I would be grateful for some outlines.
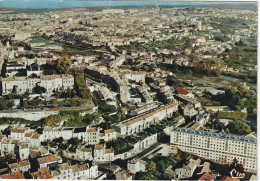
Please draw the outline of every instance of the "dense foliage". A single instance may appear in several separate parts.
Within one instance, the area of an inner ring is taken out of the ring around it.
[[[246,89],[236,84],[232,86],[226,87],[224,96],[222,96],[222,105],[228,105],[230,108],[238,110],[238,111],[244,108],[247,108],[247,110],[249,113],[253,113],[254,109],[256,109],[257,104],[257,100],[252,96],[249,94],[249,90]]]
[[[43,119],[43,126],[58,126],[58,124],[59,124],[61,120],[61,116],[59,115],[52,115]]]
[[[41,94],[46,92],[47,90],[43,87],[37,85],[37,86],[33,88],[33,92],[37,94]]]
[[[74,127],[87,126],[89,125],[97,119],[97,117],[92,115],[86,114],[88,115],[82,116],[81,116],[77,113],[69,115],[69,118],[64,124],[65,127]]]
[[[230,132],[230,133],[244,135],[242,134],[247,134],[251,132],[251,128],[245,123],[241,121],[237,120],[230,122],[228,126],[228,128]]]
[[[165,172],[166,168],[170,166],[172,166],[174,171],[174,168],[183,160],[187,159],[189,155],[179,150],[177,154],[173,156],[172,155],[166,156],[168,157],[162,156],[156,156],[151,159],[147,159],[147,167],[146,165],[147,171],[145,172],[137,172],[135,176],[135,179],[138,180],[171,180],[172,178],[168,175]]]
[[[73,75],[74,73],[75,83],[75,88],[77,95],[78,96],[84,99],[90,99],[92,97],[89,89],[86,84],[86,82],[84,78],[84,74],[83,72],[79,72],[79,70],[74,70],[74,71]]]
[[[239,111],[235,111],[231,112],[232,111],[228,112],[218,112],[216,116],[217,119],[244,119],[242,120],[246,119],[247,115],[248,114]]]
[[[57,73],[61,74],[65,74],[68,73],[69,68],[72,63],[71,60],[65,57],[61,57],[63,58],[59,58],[56,62],[56,69]]]
[[[103,113],[108,113],[106,114],[110,113],[113,113],[117,111],[116,107],[112,105],[110,105],[105,102],[100,102],[99,105],[99,111]]]
[[[11,100],[0,100],[0,110],[6,110],[10,109],[14,106],[14,102]]]

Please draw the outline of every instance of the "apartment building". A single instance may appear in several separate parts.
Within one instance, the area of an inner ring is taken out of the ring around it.
[[[40,147],[41,143],[43,140],[43,135],[41,134],[32,134],[31,138],[29,142],[29,146],[35,148],[36,148]]]
[[[158,106],[158,104],[154,103],[150,103],[152,104],[147,104],[143,106],[138,108],[131,111],[131,115],[133,116],[141,114],[153,109],[157,108]]]
[[[49,169],[50,168],[44,167],[39,169],[37,170],[39,171],[31,173],[33,179],[52,179],[53,177]]]
[[[87,134],[84,141],[88,144],[90,145],[94,145],[99,143],[100,141],[100,135],[99,137],[100,132],[100,128],[99,127],[97,128],[90,128],[86,130]]]
[[[51,170],[51,174],[55,180],[63,180],[67,179],[74,180],[88,180],[95,179],[97,176],[98,178],[98,166],[96,165],[92,165],[91,167],[87,164],[79,164],[71,165],[67,163],[62,163],[57,166],[55,170]]]
[[[215,162],[224,164],[232,162],[235,157],[244,167],[246,171],[256,172],[257,168],[256,164],[257,164],[256,154],[257,152],[256,139],[230,135],[220,133],[216,133],[204,131],[200,131],[184,128],[174,127],[171,132],[170,139],[171,145],[177,147],[181,150],[185,152],[189,152],[203,158],[211,160]]]
[[[147,165],[146,161],[140,160],[142,159],[135,158],[133,159],[128,161],[127,164],[127,169],[132,173],[136,174],[138,172],[145,172],[146,170],[146,163]]]
[[[87,127],[75,127],[74,129],[73,136],[74,138],[78,138],[79,140],[83,140],[86,136],[87,134],[86,129],[87,131]]]
[[[17,151],[17,146],[18,140],[13,140],[10,138],[4,137],[0,139],[0,150],[1,156],[5,156],[6,154],[10,154],[18,152]]]
[[[118,172],[115,174],[116,178],[116,180],[132,180],[133,174],[128,170],[122,169],[122,170]]]
[[[191,158],[189,159],[189,163],[186,165],[184,167],[175,169],[175,171],[177,178],[188,178],[192,177],[193,174],[197,167],[201,166],[200,165],[201,160],[199,159],[195,160]]]
[[[18,152],[20,160],[24,160],[29,158],[29,152],[30,154],[29,148],[29,144],[27,143],[18,143]]]
[[[125,103],[129,101],[130,99],[130,94],[127,82],[121,78],[119,76],[116,70],[114,69],[107,70],[107,68],[100,65],[98,66],[90,66],[86,67],[86,73],[96,78],[101,80],[110,87],[111,87],[112,90],[120,94],[120,98],[123,103]]]
[[[26,141],[25,134],[30,132],[30,129],[26,128],[19,128],[15,129],[12,129],[10,133],[10,138],[13,139],[19,140],[22,141]]]
[[[114,140],[116,140],[117,136],[117,134],[115,130],[113,129],[107,129],[109,130],[104,130],[104,141],[106,142]]]
[[[76,158],[78,158],[86,160],[91,160],[92,162],[93,158],[92,149],[90,148],[86,148],[82,146],[78,146],[76,150]]]
[[[113,160],[114,156],[114,152],[113,148],[108,148],[107,150],[106,145],[95,145],[94,150],[94,161],[99,162],[104,162]]]
[[[15,89],[18,94],[22,94],[26,92],[27,91],[32,92],[33,90],[37,85],[45,88],[47,93],[52,93],[54,90],[63,91],[69,88],[72,89],[74,85],[74,77],[71,75],[67,75],[63,74],[61,75],[45,75],[38,77],[29,77],[25,76],[19,77],[13,77],[1,78],[1,80],[2,94],[5,95],[11,93]]]
[[[62,163],[62,158],[60,156],[54,155],[49,155],[51,156],[47,156],[39,158],[37,160],[39,164],[39,167],[42,168],[43,168],[55,163],[55,164]]]
[[[30,161],[21,161],[23,162],[13,163],[8,165],[12,173],[13,172],[20,171],[25,172],[29,171],[29,170],[31,167],[30,163],[28,162]]]
[[[145,82],[145,74],[146,76],[145,72],[133,71],[124,71],[123,74],[125,75],[123,75],[126,79],[138,82]]]
[[[185,106],[183,112],[184,116],[187,116],[192,117],[198,114],[199,112],[190,104],[189,104]]]
[[[176,112],[178,109],[178,103],[172,103],[167,105],[166,105],[152,110],[148,112],[143,114],[129,119],[117,124],[112,125],[111,128],[120,133],[122,137],[134,134],[139,132],[164,119],[172,116],[173,112]]]
[[[8,62],[4,64],[5,70],[5,76],[8,77],[21,76],[25,76],[26,74],[26,64],[23,62],[9,61],[11,62]]]

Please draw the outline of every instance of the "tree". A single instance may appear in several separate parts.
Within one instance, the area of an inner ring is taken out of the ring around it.
[[[165,171],[163,170],[165,170],[167,165],[165,163],[163,159],[162,159],[160,160],[159,160],[156,167],[158,171],[163,172]]]
[[[217,122],[215,128],[216,129],[219,131],[225,130],[224,129],[225,127],[223,123],[219,122]]]
[[[14,85],[12,91],[12,93],[17,94],[17,85]]]
[[[147,171],[149,172],[137,172],[135,176],[135,179],[138,180],[157,180],[157,179],[151,171]]]
[[[78,138],[70,138],[72,139],[68,140],[68,144],[70,144],[75,145],[73,146],[79,145],[80,141]]]
[[[219,58],[214,58],[210,59],[205,59],[204,61],[205,69],[207,72],[207,73],[209,77],[211,73],[212,73],[217,76],[219,77],[220,76],[222,72],[222,68],[224,65],[225,64],[223,60]]]
[[[43,123],[44,126],[55,126],[61,121],[61,117],[58,115],[52,115],[46,118],[44,118]]]
[[[77,93],[78,96],[84,99],[88,99],[92,97],[91,93],[89,89],[86,84],[86,82],[84,78],[84,73],[80,72],[79,72],[75,70],[74,72],[75,84],[75,89]]]
[[[10,109],[14,106],[14,102],[11,100],[0,100],[0,110],[6,110]]]
[[[38,107],[42,102],[42,100],[38,98],[34,98],[34,99],[28,101],[28,104],[31,108],[32,106],[34,110],[35,107]]]
[[[125,141],[121,140],[119,141],[120,149],[118,150],[125,150],[128,146],[128,145]]]
[[[85,104],[89,101],[86,99],[80,99],[79,97],[76,101],[78,106],[86,105]]]
[[[28,101],[23,101],[23,108],[28,108],[29,106]]]
[[[72,97],[72,91],[69,87],[66,92],[66,96],[70,98]]]
[[[86,115],[85,115],[84,119],[82,121],[88,125],[90,124],[96,119],[95,116],[88,114]]]
[[[66,150],[68,147],[68,145],[63,143],[59,143],[58,146],[61,150]]]
[[[156,164],[152,161],[150,161],[147,165],[147,170],[152,171],[156,170]]]
[[[205,68],[207,72],[207,75],[210,76],[212,63],[209,59],[206,59],[204,62]]]
[[[70,100],[69,98],[70,105],[73,106],[77,106],[77,99],[73,98],[71,98]]]
[[[63,58],[59,58],[56,62],[56,71],[60,74],[64,74],[68,73],[69,68],[72,63],[71,60],[65,57],[61,57]]]
[[[51,104],[52,107],[57,107],[58,105],[58,100],[56,99],[52,99],[50,100]]]
[[[33,92],[38,93],[36,94],[41,94],[46,92],[47,90],[45,88],[38,85],[37,86],[33,88]]]
[[[234,120],[236,121],[231,121],[233,122],[229,123],[228,127],[230,132],[236,134],[241,134],[239,135],[247,134],[251,132],[251,130],[250,126],[249,126],[245,123],[241,121],[237,120]]]
[[[99,109],[100,110],[103,112],[108,113],[112,113],[117,111],[116,107],[112,105],[110,105],[104,102],[102,102],[101,104],[100,102]]]

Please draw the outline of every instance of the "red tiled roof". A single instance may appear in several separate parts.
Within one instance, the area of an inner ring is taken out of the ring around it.
[[[25,131],[25,129],[12,129],[11,132],[12,132],[15,133],[13,132],[18,133],[24,133]]]
[[[127,170],[123,169],[122,171],[121,169],[121,172],[123,175],[124,173],[127,179],[132,176],[132,175],[129,170]]]
[[[214,179],[214,177],[208,173],[206,173],[201,177],[200,177],[198,181],[213,181]]]
[[[14,172],[12,174],[8,173],[0,176],[1,179],[25,179],[21,171],[18,171]]]
[[[52,176],[49,169],[46,167],[39,169],[39,171],[35,172],[32,174],[34,179],[51,179],[52,177]]]
[[[188,93],[189,95],[189,91],[187,91],[187,90],[180,87],[176,88],[175,90],[181,94],[187,95]]]
[[[41,135],[39,134],[33,134],[31,138],[33,139],[37,139],[40,138]]]
[[[3,179],[12,179],[12,177],[10,173],[6,173],[8,174],[1,175],[0,178]]]
[[[39,163],[39,164],[53,162],[57,162],[63,159],[59,156],[55,155],[51,155],[49,156],[48,156],[40,158],[37,159]]]
[[[22,171],[17,171],[13,173],[13,179],[25,179],[25,178],[21,172]]]

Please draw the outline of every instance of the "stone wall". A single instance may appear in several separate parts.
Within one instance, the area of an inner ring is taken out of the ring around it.
[[[7,118],[21,118],[32,121],[38,121],[43,118],[47,117],[51,115],[56,115],[60,112],[58,111],[32,111],[28,112],[22,111],[19,111],[15,112],[10,112],[0,113],[0,118],[6,117]]]

